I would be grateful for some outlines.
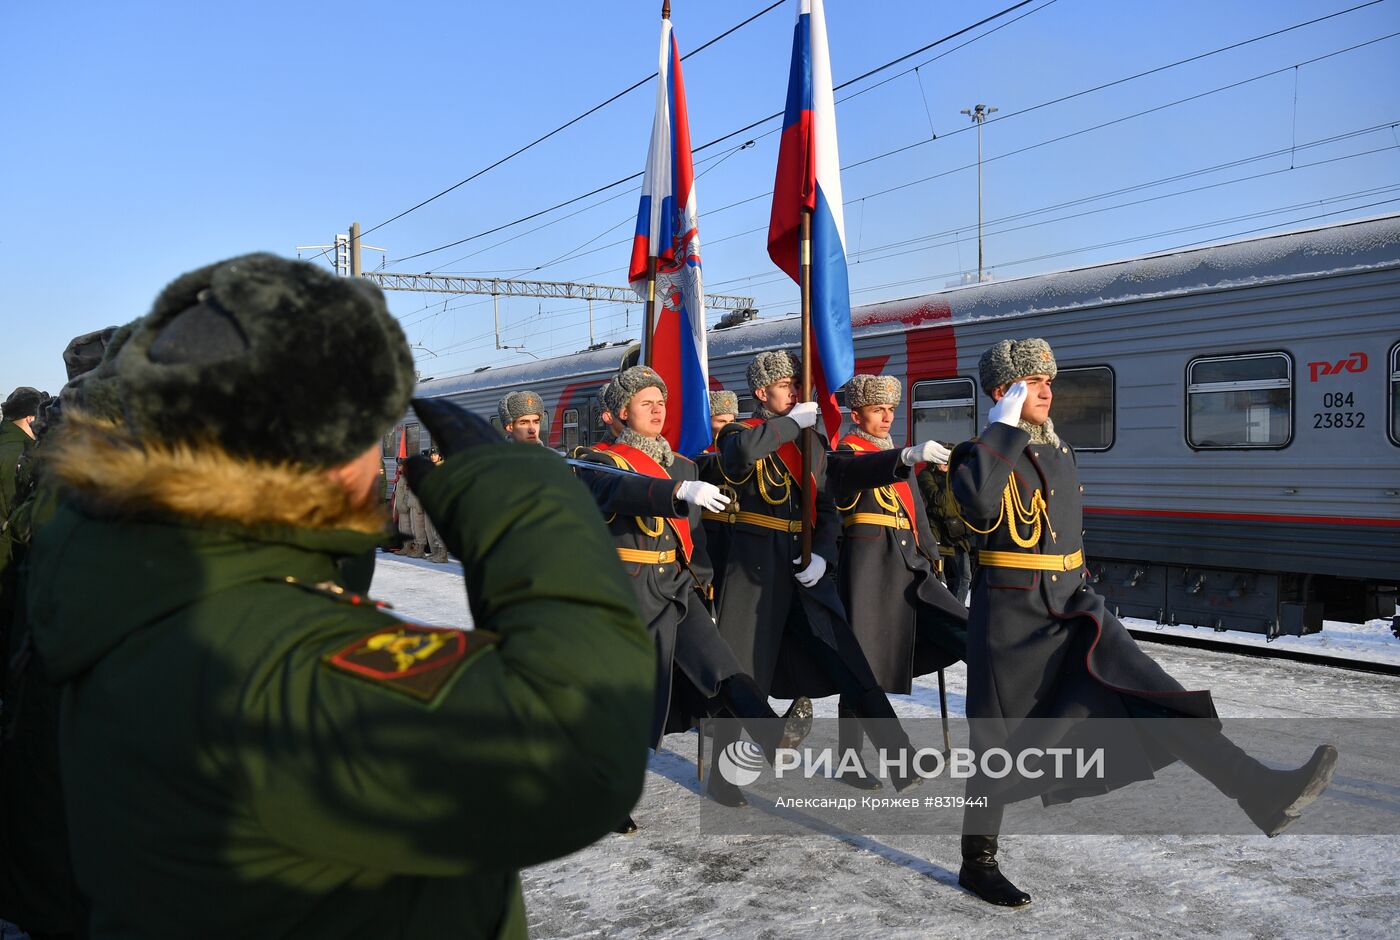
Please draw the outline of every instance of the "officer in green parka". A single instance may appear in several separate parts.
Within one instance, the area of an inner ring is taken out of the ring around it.
[[[34,447],[35,435],[32,426],[40,404],[45,396],[32,387],[20,387],[13,390],[0,407],[0,571],[4,571],[10,557],[9,516],[25,494],[27,487],[26,458]],[[0,611],[5,610],[12,601],[12,597],[0,585]]]
[[[113,360],[122,421],[67,411],[46,465],[63,492],[58,513],[34,536],[28,602],[35,647],[48,676],[63,685],[60,758],[76,880],[89,905],[91,937],[522,937],[526,924],[517,870],[580,849],[616,827],[639,797],[646,765],[654,653],[593,501],[564,464],[544,449],[507,447],[490,425],[451,404],[417,401],[414,408],[447,460],[409,462],[410,483],[463,569],[474,630],[421,626],[347,587],[340,562],[371,551],[388,533],[377,484],[379,440],[408,406],[415,375],[406,341],[374,285],[268,255],[248,255],[189,273],[168,286]]]

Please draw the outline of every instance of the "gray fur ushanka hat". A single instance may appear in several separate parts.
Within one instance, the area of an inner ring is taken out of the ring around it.
[[[751,361],[747,369],[747,379],[751,391],[770,386],[784,378],[798,376],[802,370],[801,359],[783,350],[760,352]]]
[[[899,406],[902,394],[902,385],[896,377],[884,375],[857,374],[846,384],[846,405],[851,410],[870,405],[880,405]]]
[[[411,352],[378,287],[362,279],[337,277],[313,265],[268,254],[251,254],[213,264],[177,278],[158,297],[151,312],[136,322],[113,362],[125,420],[140,437],[168,443],[213,444],[234,455],[264,462],[327,468],[349,461],[376,444],[386,429],[403,416],[416,381]]]
[[[512,424],[518,419],[526,415],[532,414],[542,418],[544,414],[544,407],[543,402],[539,395],[529,390],[521,390],[505,395],[498,403],[498,416],[503,426]]]
[[[1019,339],[1003,339],[984,352],[979,361],[979,378],[984,391],[990,395],[994,389],[1029,375],[1047,374],[1053,379],[1057,374],[1057,365],[1051,348],[1045,340],[1038,338]]]
[[[624,370],[612,379],[605,388],[604,404],[613,415],[620,418],[620,412],[637,393],[648,387],[657,387],[664,397],[668,397],[668,389],[662,377],[650,367],[638,365]]]
[[[711,415],[724,414],[738,415],[738,398],[734,391],[713,391],[709,393],[709,407]]]

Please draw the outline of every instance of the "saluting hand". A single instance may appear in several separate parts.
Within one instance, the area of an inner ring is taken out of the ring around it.
[[[1022,410],[1028,395],[1028,389],[1024,381],[1017,381],[1008,388],[1001,399],[991,409],[989,413],[989,422],[1006,424],[1012,427],[1018,427],[1021,420]]]
[[[687,480],[679,483],[675,494],[675,498],[714,512],[722,511],[730,502],[730,498],[724,495],[718,487],[708,482],[696,480]]]

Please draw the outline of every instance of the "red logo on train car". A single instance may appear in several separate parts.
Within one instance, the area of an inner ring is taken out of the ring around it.
[[[1356,373],[1361,373],[1366,371],[1368,367],[1368,356],[1363,352],[1353,352],[1349,354],[1349,358],[1335,362],[1321,361],[1309,362],[1310,376],[1310,382],[1316,382],[1320,376],[1325,376],[1338,374],[1344,371]]]

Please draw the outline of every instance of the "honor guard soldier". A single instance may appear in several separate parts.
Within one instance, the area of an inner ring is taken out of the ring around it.
[[[696,459],[702,478],[714,478],[718,473],[707,466],[715,459],[716,449],[713,441],[723,427],[736,419],[738,412],[738,399],[733,391],[710,391],[709,399],[712,433],[712,443]],[[728,525],[705,517],[702,522],[706,536],[707,546],[712,565],[716,571],[722,571],[726,562],[726,553],[729,531]]]
[[[846,386],[846,401],[855,428],[840,441],[837,450],[870,455],[865,462],[882,462],[887,483],[834,495],[844,531],[840,554],[839,585],[850,623],[879,684],[888,693],[911,694],[913,677],[938,672],[942,691],[942,669],[962,659],[966,648],[967,612],[936,576],[939,547],[922,506],[908,483],[914,464],[947,461],[948,451],[932,440],[914,447],[896,448],[889,432],[903,389],[894,376],[855,375]],[[839,712],[840,752],[861,751],[862,733],[853,706],[843,697]],[[843,774],[842,779],[860,788],[879,787],[878,778],[867,774]]]
[[[721,428],[737,419],[738,403],[737,395],[731,391],[720,390],[709,392],[709,402],[711,419],[712,437],[717,436]],[[707,452],[714,452],[713,442]]]
[[[343,578],[341,561],[366,557],[386,538],[387,518],[375,494],[381,435],[404,415],[415,381],[411,351],[374,284],[265,254],[237,258],[184,275],[167,287],[112,361],[118,421],[67,410],[45,467],[61,489],[61,507],[35,535],[28,586],[35,648],[47,676],[62,685],[60,752],[74,870],[89,912],[86,936],[201,937],[526,936],[519,869],[574,852],[614,829],[642,792],[653,685],[652,648],[588,492],[553,454],[535,447],[509,447],[488,423],[441,399],[413,404],[446,459],[440,467],[416,456],[406,463],[407,478],[463,568],[475,630],[423,626],[362,595]]]
[[[723,511],[729,501],[716,486],[698,479],[695,463],[673,452],[661,432],[666,416],[667,386],[658,373],[644,365],[625,370],[609,383],[607,407],[625,425],[616,442],[600,444],[584,459],[641,474],[657,481],[639,492],[616,475],[584,472],[580,477],[592,488],[616,544],[616,552],[632,582],[643,619],[656,644],[657,691],[652,724],[652,742],[657,747],[666,731],[686,731],[698,721],[719,715],[736,718],[772,762],[778,747],[796,747],[810,730],[811,704],[805,699],[785,723],[773,712],[766,696],[721,637],[707,605],[713,577],[700,520],[700,510]]]
[[[533,391],[523,390],[505,395],[498,403],[498,417],[504,430],[511,441],[522,443],[544,444],[542,437],[542,419],[544,412],[543,400]]]
[[[1109,744],[1105,777],[1089,781],[1015,772],[995,781],[969,780],[969,795],[986,805],[967,804],[959,883],[989,903],[1017,907],[1031,900],[1000,872],[995,853],[1004,804],[1036,795],[1049,804],[1100,793],[1152,777],[1155,771],[1179,759],[1240,805],[1266,835],[1277,835],[1328,785],[1338,754],[1330,745],[1320,746],[1306,765],[1290,772],[1269,769],[1224,736],[1209,691],[1188,691],[1146,655],[1088,582],[1082,543],[1082,495],[1074,450],[1056,434],[1050,414],[1057,365],[1051,348],[1043,339],[1001,340],[982,355],[979,365],[981,386],[994,401],[988,426],[976,440],[957,446],[951,459],[951,484],[966,524],[978,535],[978,568],[969,609],[967,710],[974,751],[1005,747],[1020,752],[1078,743],[1110,724],[1130,731]],[[1088,719],[1121,719],[1087,726]]]
[[[707,465],[712,480],[737,496],[725,512],[705,514],[707,519],[729,527],[725,568],[716,579],[720,632],[766,693],[778,697],[842,695],[861,720],[875,746],[889,754],[908,754],[909,741],[848,623],[835,576],[840,519],[825,489],[826,463],[824,438],[813,456],[814,495],[802,481],[802,458],[796,442],[801,431],[817,424],[818,405],[800,401],[796,378],[802,370],[796,358],[784,351],[758,353],[747,368],[748,383],[758,403],[754,416],[725,425],[717,434],[715,459]],[[810,564],[800,569],[803,500],[811,493],[814,499],[816,524]],[[723,801],[728,785],[711,773],[710,793]],[[918,778],[903,773],[893,783],[902,790]],[[717,753],[729,742],[716,738]]]

